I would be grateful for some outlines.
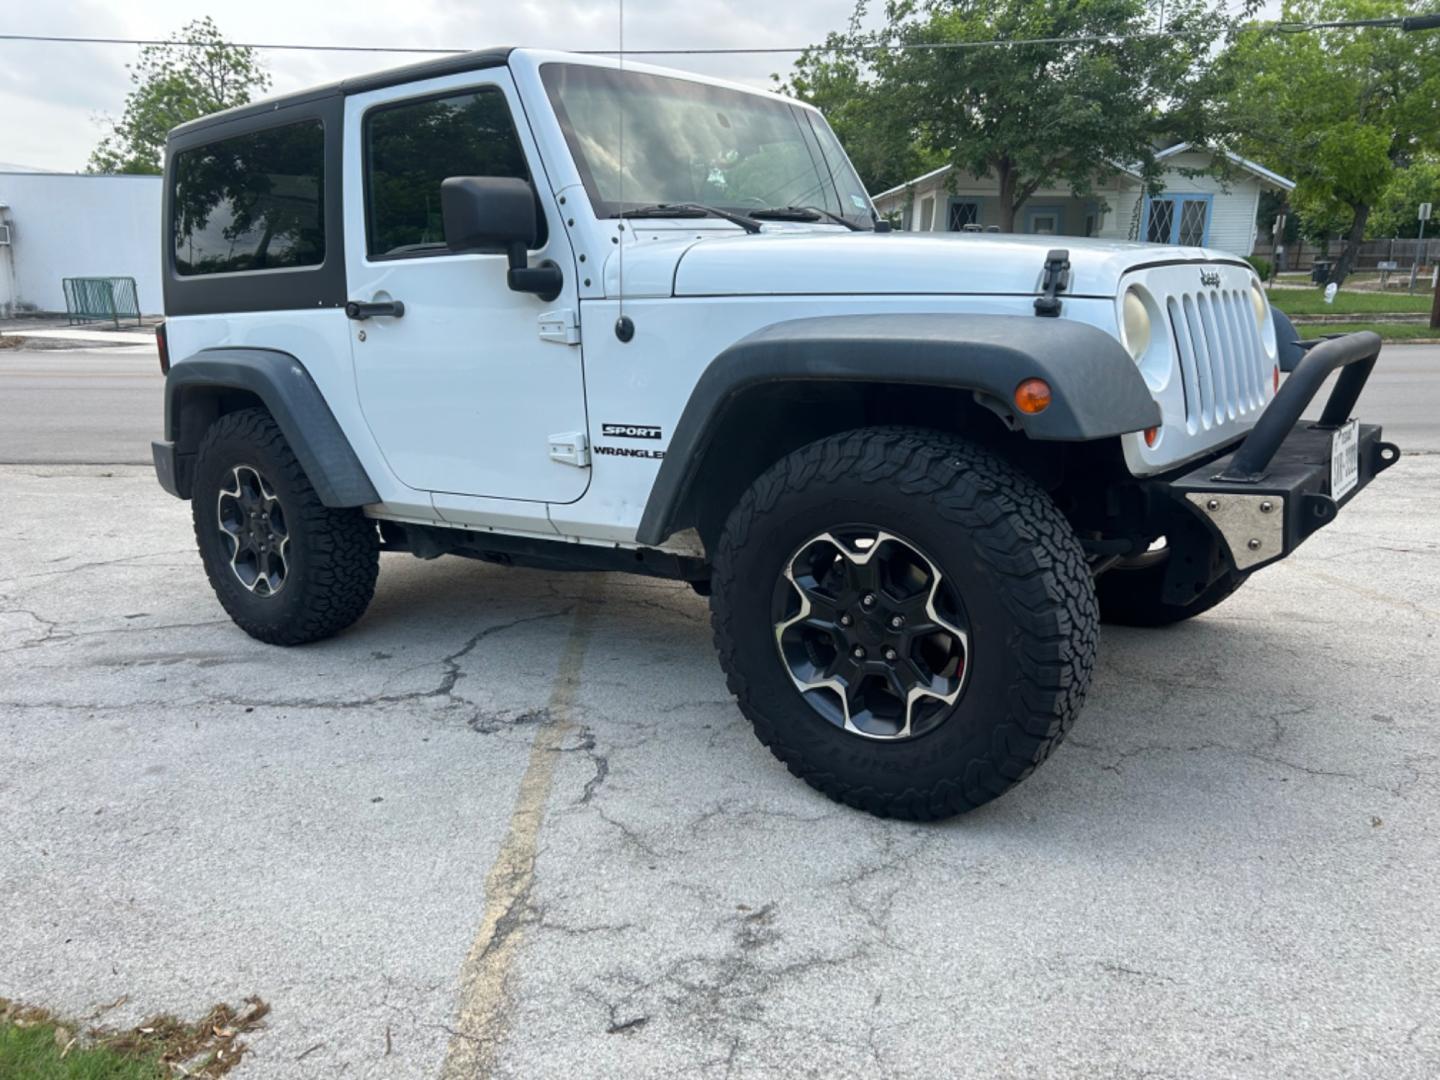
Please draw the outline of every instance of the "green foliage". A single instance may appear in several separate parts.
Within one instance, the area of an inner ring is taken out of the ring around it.
[[[847,30],[827,39],[828,50],[802,55],[786,89],[825,108],[870,189],[892,186],[928,166],[948,162],[972,176],[993,176],[1001,189],[1003,227],[1013,228],[1014,213],[1038,188],[1059,185],[1079,196],[1088,195],[1107,162],[1124,162],[1154,185],[1160,171],[1154,156],[1157,143],[1205,139],[1219,87],[1212,46],[1234,26],[1223,5],[1202,0],[1169,0],[1164,9],[1168,35],[1155,35],[1157,10],[1144,0],[887,0],[885,28],[868,32],[860,29],[866,6],[862,0]],[[1092,39],[1079,43],[943,49],[880,49],[875,46],[978,42],[1057,37]]]
[[[1379,198],[1373,211],[1368,226],[1368,235],[1373,238],[1416,238],[1419,234],[1418,207],[1421,202],[1432,202],[1432,209],[1440,209],[1440,159],[1416,161],[1407,168],[1395,171]],[[1440,213],[1426,225],[1426,237],[1440,236]]]
[[[1272,269],[1272,263],[1264,257],[1251,255],[1246,257],[1246,261],[1250,263],[1262,281],[1270,279]]]
[[[132,89],[126,97],[124,112],[92,153],[87,170],[97,173],[159,173],[162,169],[166,134],[174,126],[214,112],[248,103],[254,93],[266,90],[272,82],[253,49],[228,45],[214,22],[208,16],[189,23],[163,44],[142,47],[138,63],[130,66]]]
[[[1332,279],[1343,281],[1365,232],[1370,211],[1392,183],[1396,167],[1440,145],[1440,35],[1379,29],[1340,29],[1280,35],[1255,26],[1241,35],[1225,64],[1235,91],[1229,102],[1229,127],[1240,134],[1241,151],[1261,156],[1298,182],[1292,200],[1312,237],[1331,228],[1345,232],[1348,242]],[[1285,0],[1282,20],[1308,22],[1373,18],[1409,14],[1410,5],[1399,0]]]

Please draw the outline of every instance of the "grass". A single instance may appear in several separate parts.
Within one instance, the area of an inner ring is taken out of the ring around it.
[[[1367,330],[1377,332],[1384,341],[1398,342],[1424,340],[1440,340],[1440,329],[1432,328],[1423,323],[1347,323],[1339,324],[1307,323],[1297,324],[1296,329],[1302,339],[1318,338],[1327,334],[1344,333]]]
[[[173,1077],[217,1078],[225,1074],[239,1062],[247,1047],[237,1036],[257,1027],[269,1010],[263,1002],[253,997],[239,1013],[225,1004],[216,1005],[198,1021],[184,1022],[167,1015],[153,1017],[128,1030],[108,1030],[66,1022],[41,1009],[0,1000],[0,1078],[32,1080],[169,1080]]]
[[[38,1022],[25,1027],[8,1020],[0,1020],[0,1076],[41,1080],[164,1080],[166,1074],[156,1056],[146,1060],[128,1057],[103,1046],[73,1047],[68,1054],[63,1048],[73,1037],[66,1028],[51,1022]]]
[[[1312,290],[1275,289],[1269,292],[1270,303],[1288,315],[1429,313],[1434,299],[1429,293],[1418,293],[1414,295],[1371,292],[1338,292],[1332,305],[1324,302],[1323,291],[1317,288]]]

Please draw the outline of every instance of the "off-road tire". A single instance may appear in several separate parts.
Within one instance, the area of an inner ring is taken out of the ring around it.
[[[1098,612],[1086,557],[1071,527],[1043,490],[1009,463],[963,439],[926,429],[866,428],[822,439],[788,455],[758,478],[733,509],[719,539],[713,569],[712,626],[729,687],[762,742],[798,777],[833,799],[878,815],[918,820],[942,818],[973,809],[1001,795],[1030,774],[1056,747],[1079,713],[1092,674],[1098,639]],[[927,551],[940,571],[956,583],[968,612],[972,636],[965,686],[943,721],[921,735],[888,741],[864,738],[827,721],[805,702],[778,653],[771,604],[774,586],[792,552],[817,532],[855,519],[904,535]]]
[[[1161,560],[1135,569],[1117,566],[1100,575],[1095,586],[1102,622],[1114,625],[1145,628],[1157,628],[1185,621],[1212,609],[1232,595],[1246,581],[1246,575],[1232,574],[1224,576],[1212,584],[1190,604],[1182,606],[1165,602],[1162,598],[1165,564]]]
[[[359,620],[372,598],[378,573],[379,543],[376,527],[358,508],[335,509],[323,505],[273,418],[264,409],[248,409],[224,415],[211,426],[199,447],[192,492],[192,514],[197,542],[210,583],[226,612],[241,629],[260,641],[280,645],[298,645],[330,637]],[[217,523],[216,505],[222,485],[228,482],[233,468],[248,465],[264,475],[283,508],[289,538],[287,575],[283,587],[268,597],[247,590],[230,567],[230,548]]]

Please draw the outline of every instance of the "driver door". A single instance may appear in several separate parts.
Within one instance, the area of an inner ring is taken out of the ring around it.
[[[564,503],[579,499],[588,485],[590,470],[550,458],[550,436],[586,430],[580,346],[541,338],[539,317],[547,312],[577,311],[575,261],[506,68],[501,67],[352,95],[345,100],[344,174],[348,300],[365,304],[403,303],[403,314],[355,319],[349,326],[359,406],[390,467],[405,484],[424,491],[509,500]],[[565,280],[561,294],[551,302],[508,289],[504,254],[452,253],[444,244],[439,185],[449,176],[508,176],[534,180],[545,221],[531,265],[548,258],[561,266]]]

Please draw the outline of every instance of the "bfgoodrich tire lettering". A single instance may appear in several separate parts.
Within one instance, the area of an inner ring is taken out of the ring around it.
[[[870,428],[830,437],[791,453],[756,480],[732,512],[717,546],[711,619],[728,684],[762,742],[796,775],[832,798],[877,814],[915,819],[939,818],[968,810],[995,798],[1026,777],[1058,744],[1081,708],[1093,667],[1098,635],[1098,614],[1086,558],[1068,523],[1041,488],[1005,461],[962,439],[922,429]],[[917,736],[892,740],[865,739],[828,722],[805,702],[778,654],[771,618],[774,583],[789,558],[810,536],[847,522],[864,522],[906,537],[930,556],[963,600],[970,635],[964,688],[948,715]]]
[[[275,422],[265,410],[251,409],[224,415],[210,429],[199,447],[192,496],[192,512],[197,542],[213,590],[235,623],[253,637],[271,644],[292,645],[324,639],[348,627],[363,614],[373,594],[378,571],[379,547],[375,526],[357,509],[332,509],[321,502]],[[237,472],[242,479],[261,478],[284,520],[283,581],[273,591],[255,588],[248,572],[237,573],[235,565],[235,498],[221,494],[237,490]]]

